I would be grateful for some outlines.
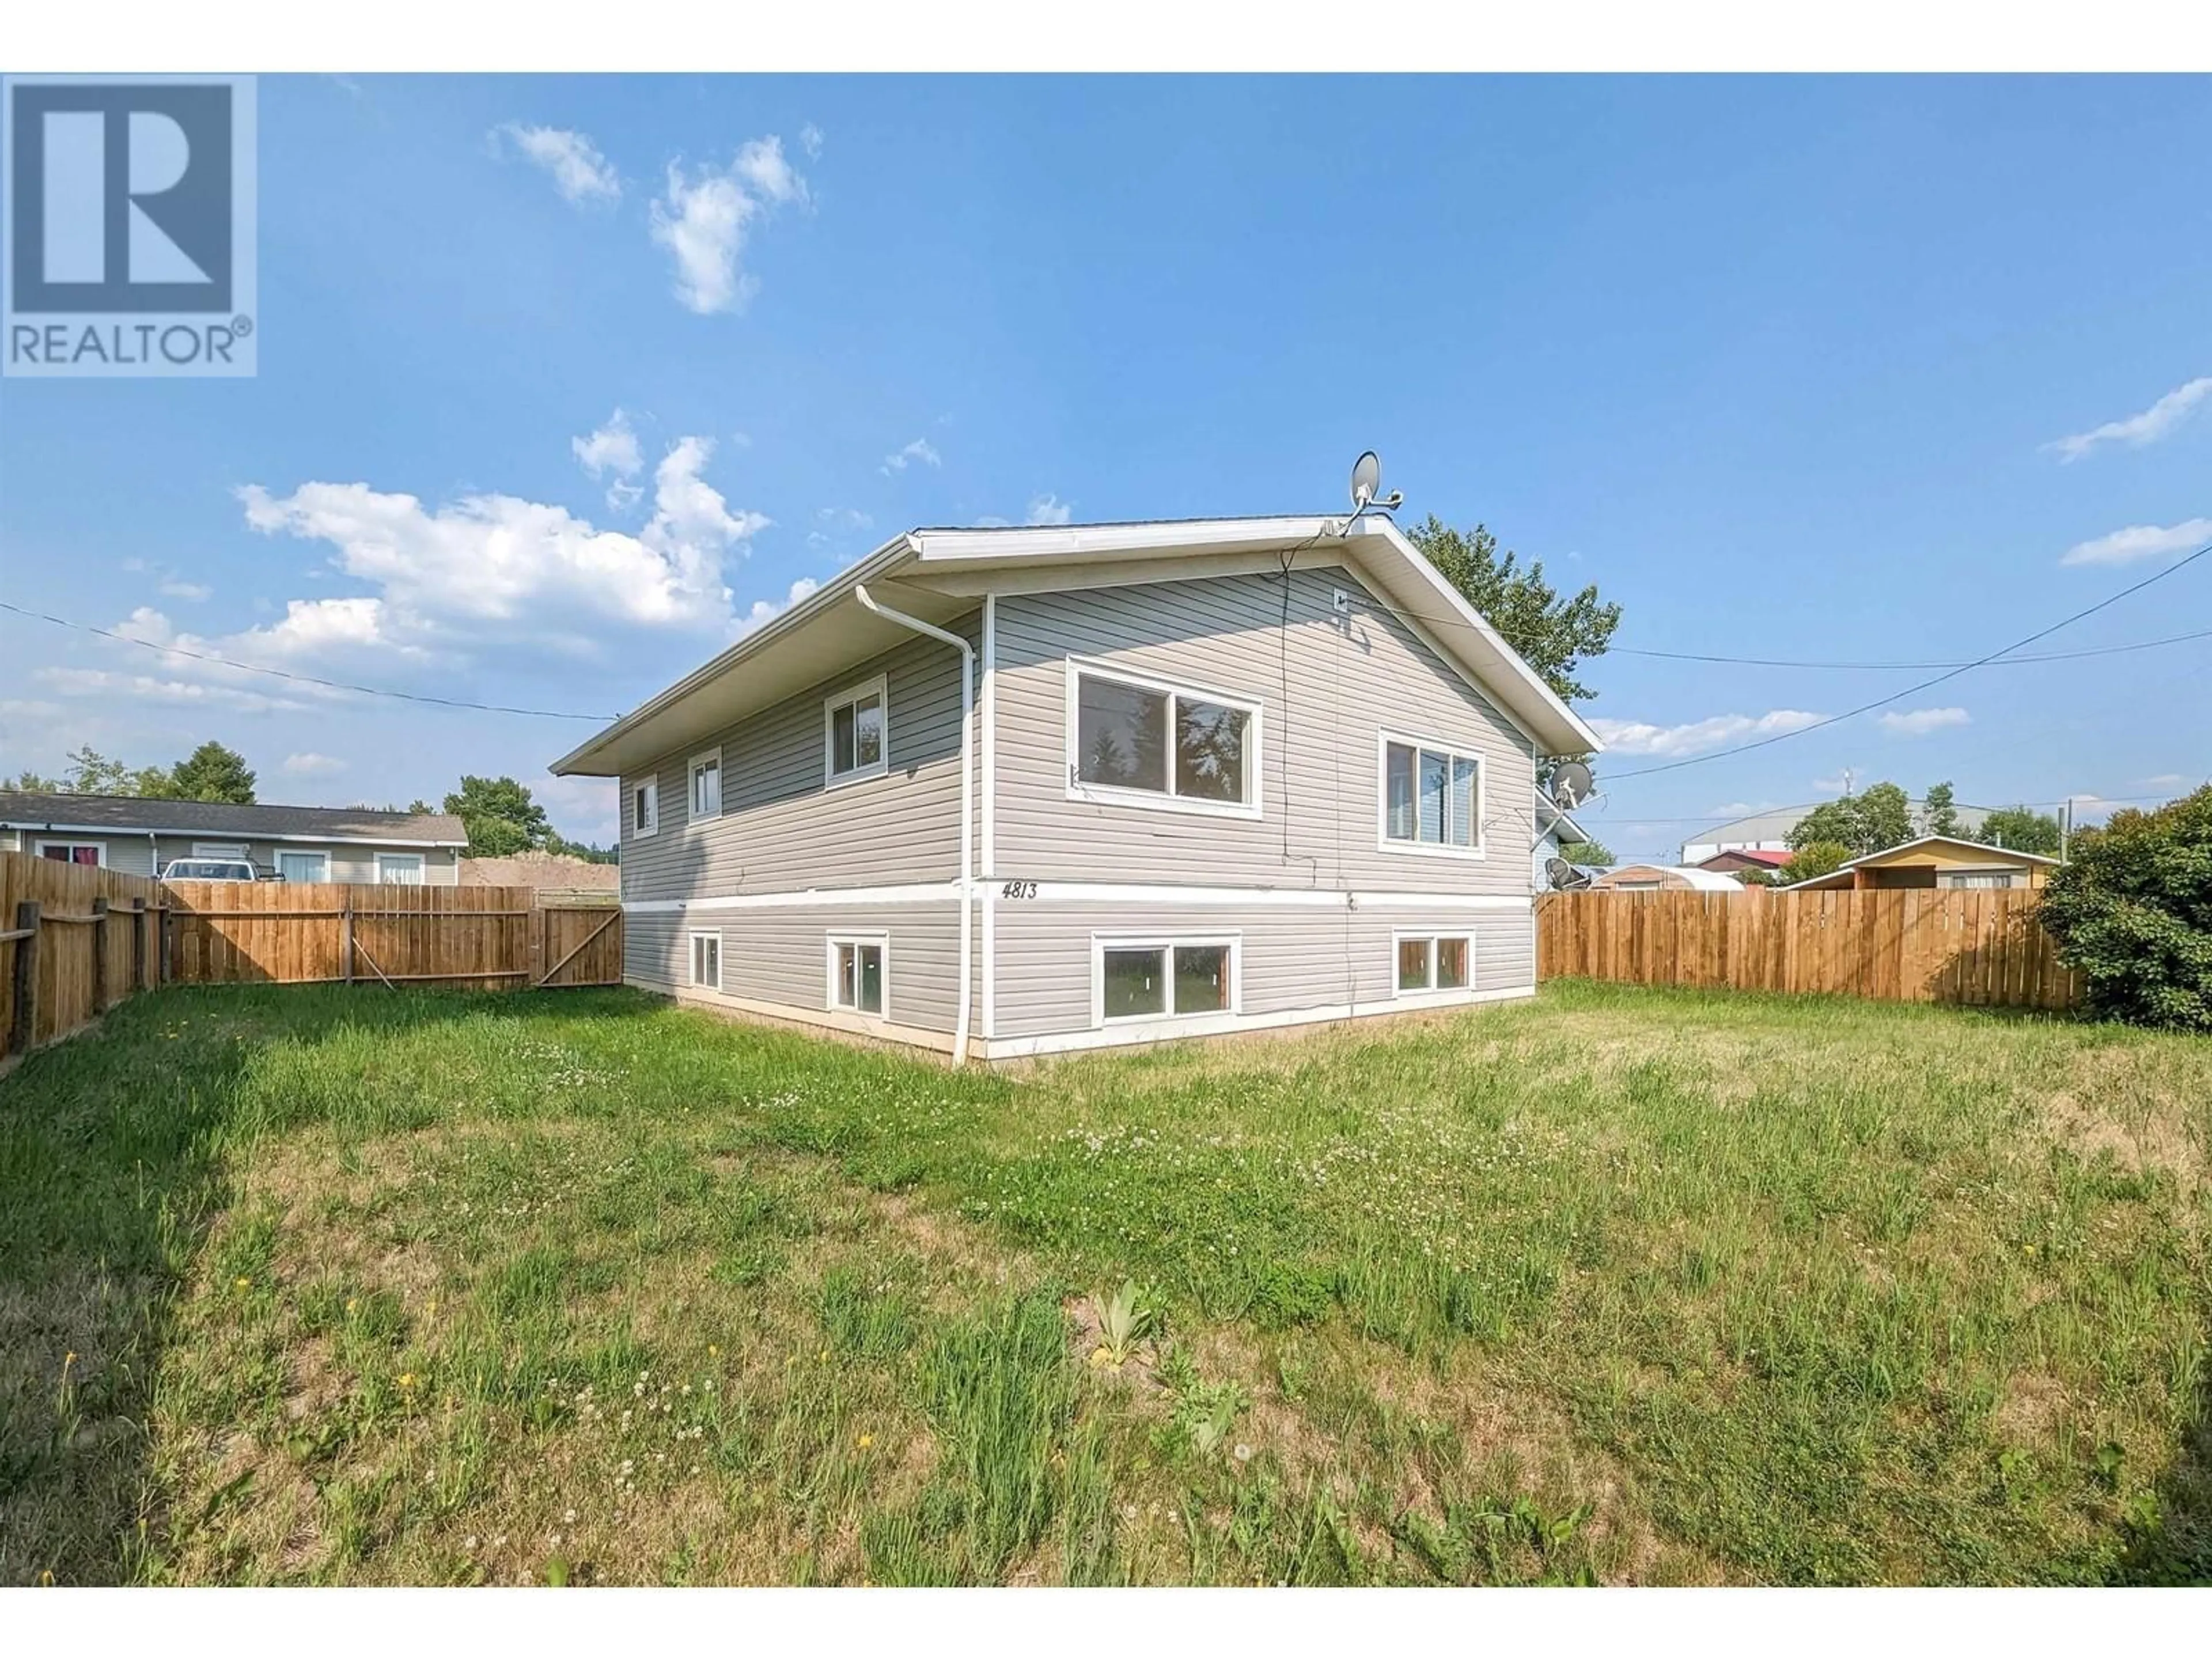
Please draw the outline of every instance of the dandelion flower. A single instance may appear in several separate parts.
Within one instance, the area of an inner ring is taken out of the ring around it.
[[[244,1289],[251,1285],[252,1281],[250,1277],[240,1275],[234,1281],[236,1288]]]
[[[412,1371],[401,1373],[397,1379],[398,1385],[404,1389],[411,1389],[416,1384],[417,1378]]]
[[[872,1447],[874,1443],[873,1435],[866,1433],[862,1433],[858,1437],[857,1444],[860,1449],[866,1449]]]

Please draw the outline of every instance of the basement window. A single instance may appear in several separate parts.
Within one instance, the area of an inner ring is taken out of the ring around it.
[[[692,932],[690,935],[690,984],[696,988],[721,990],[720,936],[720,930]]]
[[[1095,941],[1094,980],[1094,1024],[1134,1020],[1175,1018],[1236,1012],[1238,1005],[1239,939],[1229,937],[1147,939],[1100,939]]]
[[[829,1006],[834,1009],[882,1017],[887,1006],[888,941],[886,933],[832,935],[828,939]]]
[[[1400,933],[1394,934],[1395,961],[1395,988],[1397,994],[1467,989],[1472,983],[1473,938],[1470,933],[1435,934]]]

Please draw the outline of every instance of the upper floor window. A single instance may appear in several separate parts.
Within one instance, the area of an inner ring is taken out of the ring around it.
[[[722,811],[721,754],[719,749],[693,757],[690,763],[690,816],[694,822],[718,817]]]
[[[1101,793],[1140,804],[1176,804],[1248,816],[1259,815],[1258,709],[1254,706],[1215,694],[1070,665],[1069,792],[1080,799]]]
[[[657,776],[632,785],[629,813],[629,827],[634,838],[649,836],[658,830],[658,795]]]
[[[881,775],[887,770],[888,730],[885,678],[881,676],[827,699],[824,703],[825,786]]]
[[[1397,739],[1384,736],[1381,744],[1382,844],[1413,850],[1428,848],[1478,855],[1482,849],[1479,823],[1481,797],[1480,757],[1439,746]]]

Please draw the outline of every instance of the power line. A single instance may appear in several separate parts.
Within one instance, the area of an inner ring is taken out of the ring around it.
[[[2003,654],[1978,665],[1963,661],[1858,661],[1770,659],[1662,650],[1609,645],[1606,653],[1734,665],[1826,670],[1894,670],[1908,672],[1931,669],[1965,668],[1978,665],[1998,666],[2077,659],[2134,652],[2212,637],[2212,629],[2159,639],[2075,651],[2012,655]]]
[[[1802,727],[1705,755],[1613,775],[1609,783],[1667,772],[1747,752],[1832,726],[1929,690],[2060,630],[2185,568],[2212,551],[2212,542],[2208,542],[2169,567],[2000,649],[1887,695]]]
[[[0,601],[0,611],[167,654],[331,690],[468,710],[587,721],[603,725],[620,717],[613,715],[496,705],[346,683],[242,662],[223,657],[143,640]]]

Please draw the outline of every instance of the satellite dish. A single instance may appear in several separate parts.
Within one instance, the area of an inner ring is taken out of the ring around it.
[[[1351,495],[1356,512],[1364,511],[1375,499],[1380,488],[1381,471],[1379,458],[1374,451],[1368,451],[1359,457],[1352,471],[1351,483]]]
[[[1594,782],[1590,768],[1583,762],[1570,760],[1561,763],[1553,769],[1549,782],[1551,799],[1563,811],[1571,811],[1589,799]]]
[[[1573,890],[1590,886],[1591,878],[1564,858],[1554,856],[1547,860],[1545,867],[1547,879],[1554,890]]]

